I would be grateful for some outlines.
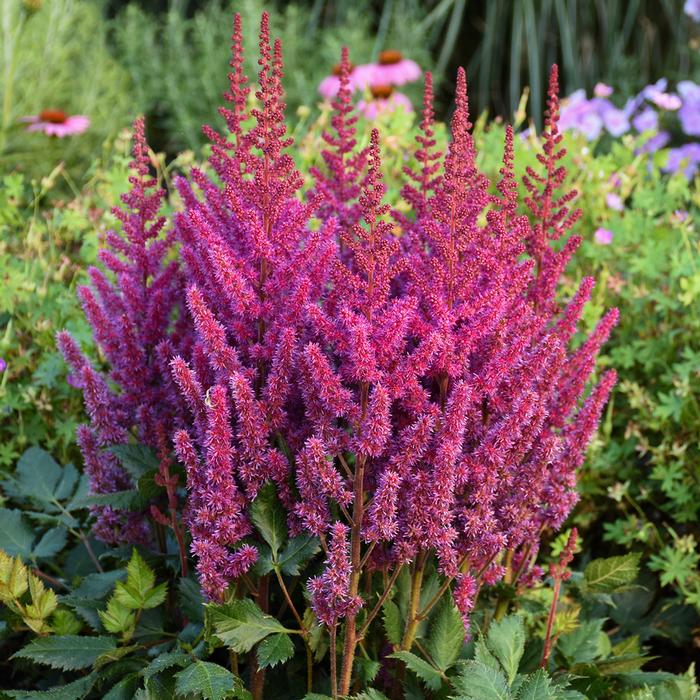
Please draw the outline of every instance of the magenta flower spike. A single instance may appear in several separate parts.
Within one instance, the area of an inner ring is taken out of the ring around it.
[[[130,191],[122,196],[123,206],[112,211],[121,224],[121,232],[109,231],[99,257],[106,270],[95,268],[89,270],[91,285],[79,288],[79,296],[96,340],[111,367],[107,376],[97,372],[67,332],[60,332],[57,337],[58,345],[71,368],[74,382],[82,390],[90,424],[80,427],[78,435],[93,493],[101,494],[133,488],[133,484],[113,454],[104,450],[110,446],[129,442],[130,431],[134,430],[138,440],[156,450],[159,431],[171,432],[183,415],[184,406],[176,387],[167,375],[167,363],[174,349],[186,352],[190,342],[188,329],[182,321],[173,323],[173,316],[182,315],[182,279],[177,264],[168,259],[174,241],[172,232],[165,230],[166,219],[158,214],[165,194],[151,174],[143,119],[134,122],[134,141]],[[145,541],[149,536],[144,514],[113,510],[110,506],[94,507],[96,535],[108,542]]]

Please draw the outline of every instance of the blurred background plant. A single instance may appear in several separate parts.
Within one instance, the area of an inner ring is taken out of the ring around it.
[[[100,3],[87,0],[5,0],[0,5],[0,93],[2,101],[0,128],[0,166],[3,171],[18,170],[30,178],[43,178],[61,161],[65,164],[63,184],[83,182],[85,172],[100,150],[104,140],[127,125],[133,106],[128,87],[128,76],[107,47],[107,26]],[[23,118],[46,110],[64,111],[67,115],[88,115],[91,124],[85,133],[58,139],[39,132],[28,133]]]

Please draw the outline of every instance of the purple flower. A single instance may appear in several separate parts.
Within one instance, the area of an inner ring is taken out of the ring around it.
[[[613,88],[599,81],[594,88],[594,96],[602,98],[606,98],[613,94]]]
[[[700,22],[700,0],[686,0],[684,4],[684,12],[692,19],[696,22]]]
[[[637,151],[641,153],[653,153],[665,147],[669,142],[671,137],[669,132],[665,131],[661,131],[649,138]]]
[[[595,231],[594,235],[594,239],[598,244],[603,245],[610,245],[613,240],[613,232],[607,229],[600,227]]]
[[[7,366],[7,362],[2,358],[0,358],[0,373],[2,373],[6,370]]]
[[[638,132],[655,131],[658,127],[658,115],[655,110],[650,107],[647,107],[634,117],[632,121],[633,126]]]
[[[606,203],[609,208],[618,211],[624,211],[624,204],[621,197],[615,193],[608,193],[606,196]]]
[[[668,160],[666,166],[662,169],[666,172],[671,173],[683,172],[687,179],[692,179],[697,171],[700,164],[700,143],[688,143],[678,148],[670,149],[668,153]]]
[[[687,135],[700,136],[700,86],[690,81],[681,81],[678,85],[678,91],[683,99],[683,103],[678,113],[679,119],[683,130]]]
[[[680,97],[674,94],[668,93],[658,90],[652,89],[649,93],[648,98],[655,104],[662,109],[668,111],[674,111],[679,109],[682,104]]]
[[[616,108],[608,103],[600,111],[606,130],[614,137],[618,137],[627,132],[630,128],[629,121],[624,111]]]

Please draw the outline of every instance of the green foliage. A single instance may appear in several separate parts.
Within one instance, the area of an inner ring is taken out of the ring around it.
[[[15,658],[22,658],[63,670],[76,670],[92,667],[99,657],[115,649],[117,644],[113,638],[104,636],[91,637],[87,636],[66,635],[40,638],[35,640],[23,648],[14,655]]]
[[[107,137],[114,136],[136,116],[128,91],[127,74],[112,55],[108,46],[107,26],[103,19],[99,3],[83,0],[50,0],[35,12],[26,11],[21,1],[2,2],[0,30],[0,73],[3,77],[2,86],[3,99],[0,126],[0,163],[5,171],[17,168],[32,178],[46,177],[59,163],[64,164],[72,181],[83,182],[90,163]],[[64,138],[49,137],[42,133],[27,133],[21,118],[50,108],[64,110],[67,114],[87,115],[92,122],[85,133]]]
[[[195,662],[176,674],[176,693],[180,696],[193,694],[206,700],[224,700],[224,698],[242,698],[244,689],[240,680],[229,671],[217,664],[196,660]]]
[[[588,588],[591,592],[606,593],[617,591],[634,582],[638,576],[640,555],[632,553],[627,555],[602,559],[595,559],[588,564],[584,572],[585,581]]]
[[[254,645],[264,639],[269,635],[290,632],[280,622],[273,617],[264,613],[252,600],[246,599],[232,601],[221,606],[211,605],[207,607],[211,617],[215,636],[234,651],[239,653],[250,651]]]

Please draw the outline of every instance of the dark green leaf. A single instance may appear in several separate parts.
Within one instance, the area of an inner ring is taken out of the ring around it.
[[[109,493],[98,494],[90,493],[86,494],[80,498],[76,498],[71,504],[71,508],[80,509],[95,506],[109,506],[115,509],[136,511],[141,510],[147,505],[147,500],[137,489],[130,489]]]
[[[11,510],[0,507],[0,541],[2,544],[2,549],[11,556],[18,556],[24,559],[30,558],[32,553],[32,544],[34,540],[34,533],[27,523],[20,510]]]
[[[76,670],[91,667],[99,656],[116,648],[116,642],[113,638],[103,636],[95,637],[71,635],[38,638],[33,641],[14,654],[13,658],[24,658],[62,670]]]
[[[426,687],[432,690],[438,690],[442,684],[442,677],[439,671],[437,670],[427,662],[409,651],[397,651],[390,655],[390,658],[394,658],[399,659],[425,683]]]
[[[382,614],[385,633],[388,641],[395,646],[400,644],[402,635],[401,615],[398,607],[392,600],[387,600],[382,607]]]
[[[465,635],[464,623],[458,610],[449,597],[439,608],[431,623],[429,636],[426,643],[427,650],[436,666],[445,671],[455,663],[463,644]]]
[[[63,470],[48,452],[38,447],[31,447],[25,451],[18,461],[16,469],[16,474],[18,485],[24,496],[50,503],[55,497],[57,486],[63,475]]]
[[[85,697],[96,682],[96,674],[91,674],[85,677],[64,685],[58,686],[46,691],[2,690],[4,694],[12,698],[21,698],[25,700],[79,700]]]
[[[121,569],[100,573],[96,573],[85,576],[78,587],[74,590],[73,595],[77,597],[95,600],[102,599],[113,590],[115,583],[126,578],[126,571]]]
[[[538,669],[537,671],[527,676],[521,685],[516,696],[517,700],[554,700],[556,697],[554,689],[552,688],[551,681],[547,673],[542,669]]]
[[[489,667],[477,661],[472,660],[462,663],[460,673],[453,681],[454,686],[458,693],[458,700],[510,700],[511,696],[506,679],[502,672]]]
[[[140,676],[136,673],[131,673],[122,679],[109,690],[106,695],[103,696],[102,700],[133,700],[136,689],[140,683]]]
[[[191,656],[182,652],[175,651],[159,655],[143,671],[144,678],[148,679],[166,669],[176,666],[184,667],[189,664],[192,660]]]
[[[278,564],[282,572],[291,576],[296,576],[300,574],[300,567],[313,557],[320,549],[320,543],[318,538],[306,535],[300,535],[289,540],[286,546],[277,559]]]
[[[216,636],[225,644],[235,651],[241,653],[249,651],[255,644],[271,634],[288,631],[274,617],[265,614],[252,600],[242,598],[221,606],[209,606],[212,616],[212,620]]]
[[[487,639],[487,646],[498,661],[505,672],[509,685],[513,682],[517,673],[518,667],[524,651],[525,635],[522,621],[520,617],[512,615],[497,621],[493,621],[489,628]]]
[[[63,549],[67,540],[67,532],[65,528],[61,527],[56,527],[45,532],[39,541],[34,547],[33,552],[33,557],[42,558],[52,557]]]
[[[148,447],[142,444],[126,444],[110,446],[109,451],[115,455],[123,467],[135,481],[136,481],[148,471],[159,468],[159,460],[153,451]]]
[[[179,601],[183,614],[188,618],[190,622],[204,622],[204,601],[202,596],[200,587],[197,582],[190,578],[181,578],[178,584],[179,594]]]
[[[61,478],[56,486],[54,496],[55,500],[64,501],[72,496],[76,485],[79,479],[79,475],[75,466],[70,463],[63,467]]]
[[[638,553],[631,553],[626,555],[607,558],[595,559],[588,564],[584,572],[587,591],[597,593],[609,593],[614,592],[632,584],[638,577],[640,556]]]
[[[228,670],[217,664],[197,660],[176,675],[176,694],[181,695],[195,694],[202,697],[206,700],[223,700],[228,697],[232,697],[243,690],[242,682]]]
[[[273,560],[275,560],[280,549],[285,543],[287,536],[285,518],[285,514],[277,496],[276,490],[273,484],[267,483],[261,488],[251,506],[251,518],[260,533],[271,549]]]
[[[294,647],[289,635],[282,633],[278,633],[267,637],[260,642],[257,648],[258,663],[261,668],[273,667],[280,663],[288,660],[294,654]]]

